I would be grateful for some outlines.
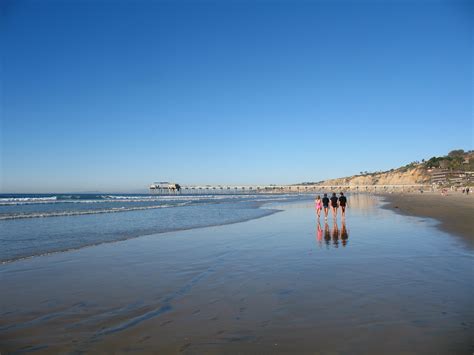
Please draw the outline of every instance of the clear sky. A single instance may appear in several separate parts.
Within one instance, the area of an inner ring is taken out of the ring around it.
[[[351,175],[363,170],[385,170],[436,155],[443,155],[454,149],[473,149],[472,32],[474,9],[470,1],[173,1],[1,0],[1,159],[0,192],[138,191],[154,181],[166,180],[181,183],[292,183]]]

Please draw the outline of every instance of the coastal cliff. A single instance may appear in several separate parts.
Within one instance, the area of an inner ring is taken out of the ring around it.
[[[393,185],[406,185],[429,184],[433,182],[433,176],[441,174],[445,174],[438,183],[442,183],[443,185],[458,184],[472,185],[474,176],[474,152],[460,149],[449,152],[446,156],[438,157],[433,157],[428,160],[416,161],[399,168],[387,171],[369,172],[361,172],[357,175],[320,181],[316,183],[304,183],[305,185],[366,186]]]
[[[351,186],[366,185],[402,185],[425,184],[430,183],[431,175],[425,167],[417,167],[405,169],[401,168],[392,171],[376,173],[370,173],[328,180],[318,183],[322,185],[347,185]]]

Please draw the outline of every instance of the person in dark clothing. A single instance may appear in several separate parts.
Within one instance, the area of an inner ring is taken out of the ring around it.
[[[327,194],[324,194],[322,201],[325,215],[325,219],[327,219],[328,215],[329,201],[330,203],[329,197],[328,199]]]
[[[344,195],[343,192],[340,192],[339,203],[340,208],[341,206],[341,214],[342,218],[345,218],[345,212],[347,205],[347,199]]]
[[[332,210],[333,212],[333,218],[337,218],[337,217],[338,199],[335,192],[334,194],[333,192],[331,199],[330,197]]]

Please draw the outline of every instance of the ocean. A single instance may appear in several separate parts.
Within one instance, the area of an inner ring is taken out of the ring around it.
[[[313,198],[307,195],[282,194],[278,195],[251,194],[207,195],[160,195],[138,194],[0,194],[0,263],[11,262],[19,259],[133,238],[144,235],[239,222],[265,216],[277,212],[277,209],[259,208],[265,203]]]

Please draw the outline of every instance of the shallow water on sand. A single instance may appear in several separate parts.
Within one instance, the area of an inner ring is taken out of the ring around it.
[[[327,228],[323,218],[319,234],[312,202],[274,203],[266,207],[285,210],[257,220],[230,225],[155,235],[7,264],[0,266],[2,289],[0,296],[0,350],[28,350],[40,352],[89,352],[228,353],[318,353],[472,353],[474,324],[473,253],[457,239],[436,229],[432,220],[404,216],[379,208],[377,199],[365,194],[350,197],[343,238],[341,220],[335,226],[330,216]]]

